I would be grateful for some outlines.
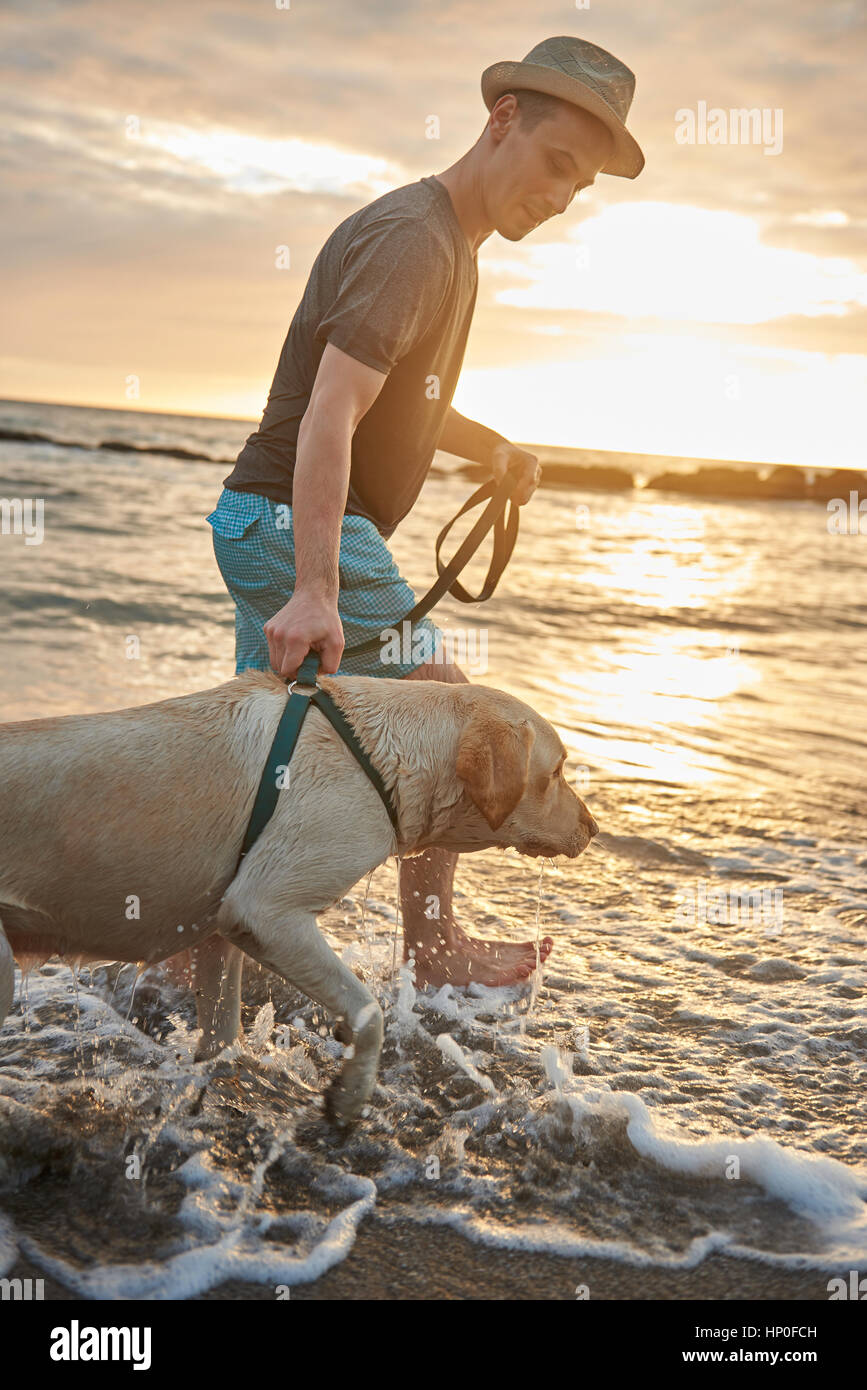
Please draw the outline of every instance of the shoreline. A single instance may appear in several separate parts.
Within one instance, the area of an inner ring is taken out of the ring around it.
[[[738,501],[806,501],[824,504],[852,494],[867,494],[867,474],[857,469],[831,466],[810,468],[805,465],[698,459],[686,456],[641,454],[523,444],[519,446],[537,454],[542,468],[540,487],[618,494],[631,491],[673,493],[690,498]],[[178,461],[233,468],[235,458],[220,458],[199,449],[111,438],[90,441],[63,439],[43,431],[0,425],[0,443],[42,444],[76,450],[174,458]],[[466,460],[447,468],[432,460],[430,476],[482,482],[490,478],[487,468]]]
[[[835,1272],[828,1270],[782,1270],[751,1260],[714,1253],[690,1270],[632,1266],[603,1256],[569,1257],[518,1251],[499,1251],[470,1240],[447,1227],[419,1226],[409,1222],[365,1221],[347,1257],[315,1281],[291,1286],[291,1300],[486,1301],[499,1300],[576,1301],[578,1286],[587,1286],[590,1301],[829,1301],[827,1285]],[[176,1302],[217,1301],[275,1301],[274,1286],[230,1279],[207,1291]],[[44,1279],[45,1301],[85,1302],[22,1256],[7,1273],[6,1278]]]

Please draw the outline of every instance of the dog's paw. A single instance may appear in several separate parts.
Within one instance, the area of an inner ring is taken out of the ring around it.
[[[324,1111],[326,1119],[331,1123],[341,1128],[349,1128],[361,1115],[365,1102],[364,1097],[346,1088],[338,1076],[327,1088],[324,1093]]]
[[[326,1089],[323,1096],[325,1118],[330,1123],[342,1128],[348,1127],[352,1122],[344,1112],[345,1095],[339,1081],[335,1079]]]

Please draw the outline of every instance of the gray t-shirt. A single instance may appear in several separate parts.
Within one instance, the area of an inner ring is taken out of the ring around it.
[[[231,489],[258,493],[291,505],[293,473],[299,427],[308,403],[326,341],[358,360],[388,375],[379,396],[357,427],[351,444],[351,471],[345,512],[368,517],[386,539],[413,506],[429,469],[461,369],[477,292],[477,263],[459,223],[448,190],[433,176],[428,176],[387,193],[346,218],[328,238],[317,257],[285,340],[260,426],[249,436],[225,485]]]

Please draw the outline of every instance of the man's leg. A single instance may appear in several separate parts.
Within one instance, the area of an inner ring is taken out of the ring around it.
[[[507,985],[528,978],[537,965],[535,942],[490,942],[468,937],[455,921],[452,908],[452,887],[458,852],[444,849],[429,849],[400,862],[400,890],[404,937],[404,961],[413,950],[416,966],[416,984],[439,986],[447,982],[460,987],[475,982],[485,985]],[[404,679],[438,680],[450,683],[470,682],[455,662],[433,660],[407,673]],[[554,941],[546,936],[539,944],[539,961],[546,960]]]

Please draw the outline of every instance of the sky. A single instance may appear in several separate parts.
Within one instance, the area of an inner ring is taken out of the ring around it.
[[[337,223],[383,192],[446,168],[474,144],[487,119],[479,77],[491,62],[520,59],[545,36],[573,34],[608,48],[636,72],[636,95],[626,124],[645,152],[646,167],[635,180],[601,174],[566,210],[517,243],[493,234],[479,250],[479,294],[455,407],[519,443],[822,466],[864,466],[863,414],[867,388],[867,180],[864,176],[867,9],[860,0],[756,0],[523,4],[513,0],[233,0],[178,0],[131,6],[96,0],[4,0],[2,15],[0,286],[4,304],[0,359],[0,397],[259,419],[286,333],[315,256]],[[763,126],[742,142],[733,109],[763,112]]]

